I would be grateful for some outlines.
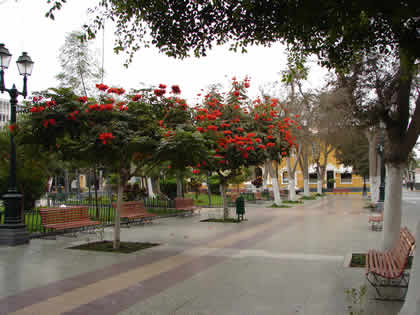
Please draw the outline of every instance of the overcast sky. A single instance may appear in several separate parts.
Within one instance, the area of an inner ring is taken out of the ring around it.
[[[149,85],[157,85],[162,82],[168,85],[177,84],[181,87],[182,95],[192,103],[196,101],[196,94],[211,84],[221,83],[227,86],[234,75],[239,79],[244,78],[247,74],[251,79],[250,96],[258,96],[259,87],[280,79],[279,72],[286,67],[286,58],[283,45],[274,45],[270,48],[258,47],[250,47],[247,54],[229,52],[227,46],[217,47],[210,52],[207,57],[179,60],[167,57],[154,49],[143,49],[136,54],[133,62],[128,69],[123,67],[125,55],[114,55],[113,50],[113,40],[112,25],[108,25],[105,34],[105,67],[106,75],[104,81],[107,85],[123,87],[127,89],[139,87],[140,81]],[[22,51],[27,51],[35,63],[33,73],[29,80],[29,91],[35,91],[58,85],[55,76],[60,70],[58,56],[66,34],[72,31],[77,30],[88,20],[87,8],[95,4],[98,0],[87,0],[69,1],[62,10],[56,13],[56,21],[44,17],[48,7],[45,0],[0,0],[0,10],[1,14],[0,25],[1,32],[0,43],[4,43],[12,54],[11,64],[6,73],[6,83],[9,88],[12,82],[21,87],[22,80],[18,74],[15,62]],[[308,87],[317,88],[321,86],[326,71],[317,66],[312,61]],[[102,35],[92,44],[99,57],[102,52]],[[6,94],[0,96],[6,98]]]

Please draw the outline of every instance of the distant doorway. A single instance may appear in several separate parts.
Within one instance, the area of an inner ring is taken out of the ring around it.
[[[334,188],[334,171],[327,171],[327,190],[332,191]]]

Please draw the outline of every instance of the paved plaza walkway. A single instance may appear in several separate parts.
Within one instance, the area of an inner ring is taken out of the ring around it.
[[[203,314],[292,314],[325,315],[350,314],[345,310],[350,303],[346,298],[345,288],[357,288],[366,283],[363,268],[351,268],[347,267],[349,254],[366,252],[370,248],[380,248],[382,233],[369,230],[367,224],[369,213],[361,196],[342,196],[326,197],[289,208],[266,208],[267,204],[247,205],[246,221],[240,224],[207,223],[199,221],[215,215],[216,209],[202,209],[200,216],[159,219],[152,224],[123,228],[121,240],[126,241],[156,242],[162,245],[130,254],[116,254],[66,249],[71,246],[95,239],[96,234],[80,234],[77,239],[59,236],[56,240],[48,239],[33,239],[29,245],[14,247],[0,247],[0,314],[84,314],[88,315],[121,314]],[[396,315],[403,304],[396,302],[380,302],[373,300],[374,292],[369,287],[364,308],[365,314]],[[405,221],[414,232],[415,220],[420,219],[420,213]],[[106,228],[105,238],[112,239],[112,228]]]

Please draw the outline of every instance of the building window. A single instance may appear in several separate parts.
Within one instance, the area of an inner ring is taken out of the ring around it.
[[[288,172],[286,171],[285,170],[282,174],[282,184],[288,184]]]
[[[316,184],[317,182],[318,177],[317,173],[309,173],[309,184]]]
[[[341,184],[352,184],[352,173],[347,173],[347,172],[345,173],[341,173],[340,176],[341,176],[340,179]]]

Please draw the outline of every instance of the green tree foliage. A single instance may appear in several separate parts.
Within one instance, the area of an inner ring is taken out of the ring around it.
[[[23,139],[27,143],[38,144],[53,151],[59,151],[64,159],[70,160],[75,159],[88,162],[98,162],[119,174],[118,202],[116,217],[114,246],[118,249],[120,241],[119,223],[119,211],[124,187],[131,176],[135,174],[135,164],[141,162],[156,146],[160,138],[158,126],[159,101],[151,91],[145,91],[141,94],[126,94],[124,88],[111,88],[101,83],[97,87],[102,93],[98,101],[75,95],[70,89],[53,89],[49,92],[45,93],[44,98],[35,98],[30,111],[30,116],[26,124],[22,124]]]
[[[19,137],[16,138],[17,148],[16,156],[17,158],[17,190],[23,195],[21,211],[32,209],[35,205],[35,200],[38,200],[47,190],[47,186],[48,178],[54,170],[54,156],[50,152],[37,150],[35,146],[31,144],[22,144]],[[0,187],[1,195],[7,192],[10,164],[10,134],[5,129],[0,132]]]
[[[369,177],[369,144],[367,139],[362,130],[355,128],[347,129],[343,131],[337,136],[336,141],[333,145],[335,149],[335,156],[338,162],[343,164],[347,167],[348,166],[353,166],[353,173],[358,174],[363,177]]]

